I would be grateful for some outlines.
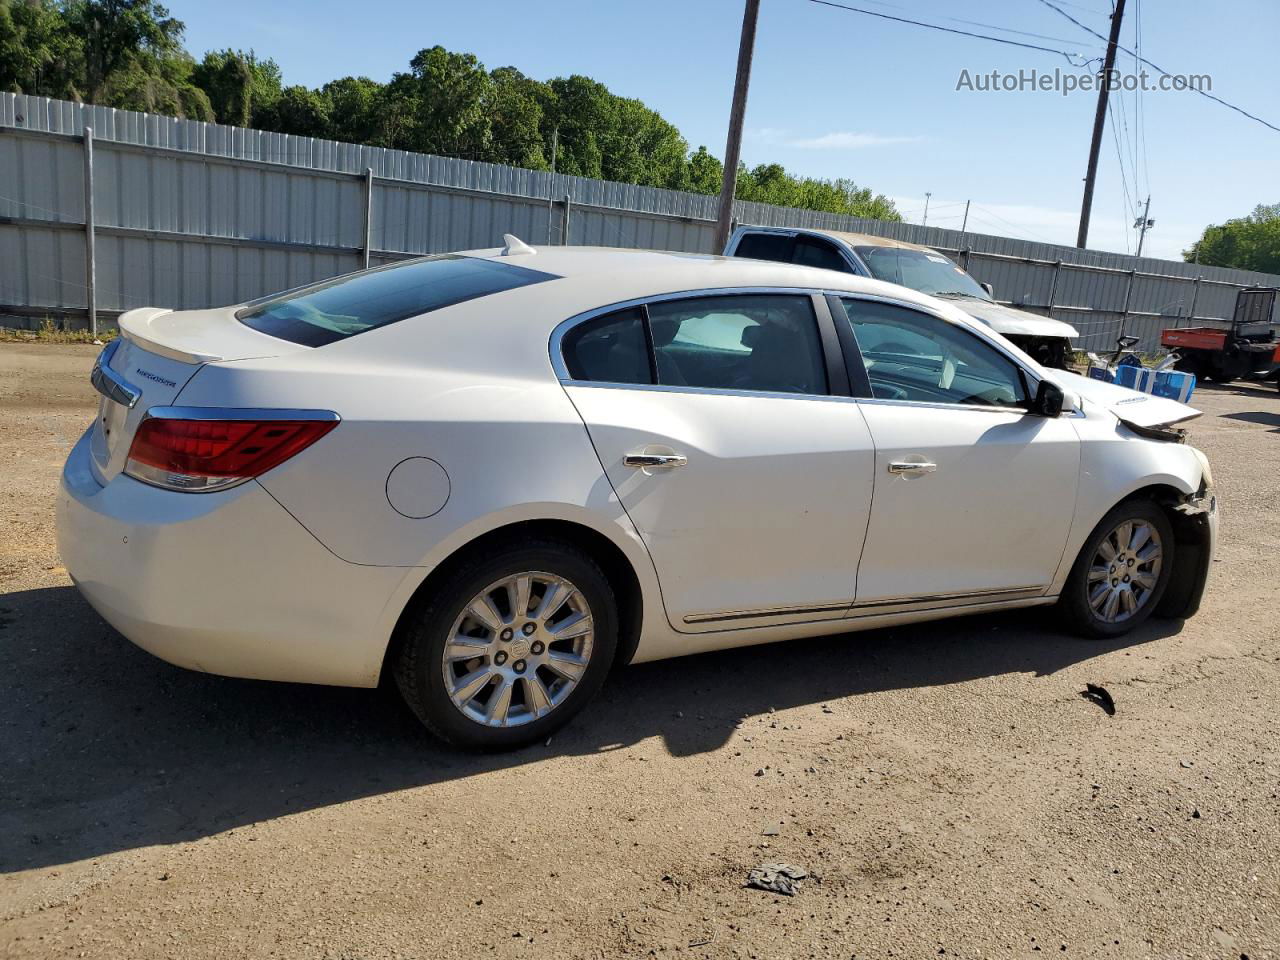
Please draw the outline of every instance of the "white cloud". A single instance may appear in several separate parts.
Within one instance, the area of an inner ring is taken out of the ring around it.
[[[924,138],[914,136],[897,136],[845,131],[835,131],[811,138],[802,138],[791,140],[787,145],[802,149],[825,150],[845,150],[896,144],[918,142]]]
[[[809,150],[851,150],[904,143],[919,142],[923,137],[890,135],[849,131],[834,131],[811,137],[798,136],[785,129],[765,127],[748,131],[747,137],[755,142]]]

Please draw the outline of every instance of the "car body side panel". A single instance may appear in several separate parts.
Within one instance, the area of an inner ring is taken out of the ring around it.
[[[1141,438],[1121,425],[1114,414],[1085,399],[1082,403],[1080,415],[1073,417],[1072,422],[1081,438],[1081,453],[1075,517],[1050,593],[1060,592],[1084,543],[1104,515],[1113,507],[1139,490],[1155,486],[1168,487],[1185,496],[1193,495],[1199,488],[1203,471],[1194,449],[1184,444],[1155,442]]]

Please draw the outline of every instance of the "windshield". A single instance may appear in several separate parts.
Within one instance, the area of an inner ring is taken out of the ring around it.
[[[949,295],[971,297],[987,301],[992,300],[978,283],[950,259],[934,252],[883,246],[859,246],[854,248],[875,278],[904,286],[910,289],[936,296]]]
[[[350,274],[250,303],[236,315],[243,324],[265,334],[309,346],[318,347],[401,320],[488,295],[552,279],[554,275],[506,263],[455,255],[446,255],[423,258]]]

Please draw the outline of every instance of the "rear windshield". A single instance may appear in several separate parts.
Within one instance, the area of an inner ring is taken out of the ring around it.
[[[394,264],[337,278],[256,301],[237,312],[238,319],[251,328],[271,336],[315,348],[418,315],[488,295],[557,278],[555,275],[501,262],[454,255],[443,255]]]

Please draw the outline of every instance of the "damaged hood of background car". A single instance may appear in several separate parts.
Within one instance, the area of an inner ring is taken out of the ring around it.
[[[1069,339],[1077,337],[1079,332],[1069,324],[1058,320],[990,301],[969,297],[943,297],[966,313],[1004,335],[1064,338]]]
[[[1130,425],[1145,428],[1168,426],[1196,418],[1201,415],[1201,411],[1182,403],[1058,369],[1044,369],[1045,376],[1063,388],[1111,411],[1122,421]]]

